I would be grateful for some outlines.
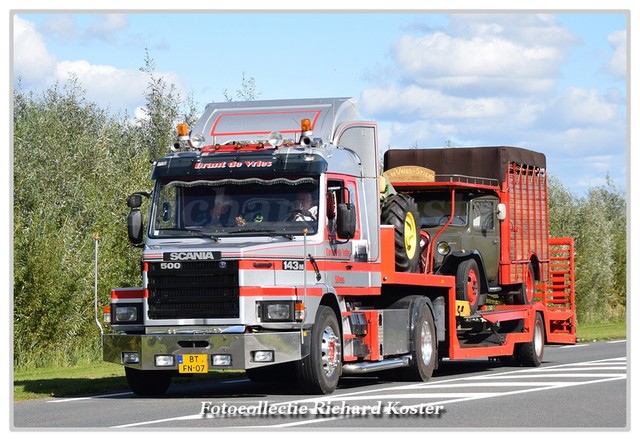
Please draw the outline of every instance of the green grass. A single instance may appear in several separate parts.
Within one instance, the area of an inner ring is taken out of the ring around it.
[[[119,365],[103,362],[97,362],[90,364],[72,367],[56,368],[39,368],[20,371],[14,371],[14,401],[21,401],[35,399],[67,397],[112,392],[120,390],[129,390],[124,373],[124,368]],[[190,378],[176,379],[172,381],[190,381],[207,380],[244,375],[242,371],[215,371],[205,375],[200,375]]]
[[[14,371],[14,400],[19,401],[57,397],[64,397],[105,393],[128,389],[122,366],[104,362],[98,362],[72,367],[50,368],[39,368]],[[621,321],[616,323],[584,325],[579,325],[577,331],[578,342],[622,339],[626,338],[626,323]],[[213,379],[224,377],[233,377],[243,375],[242,371],[215,371],[207,375],[184,379],[174,379],[174,381],[187,381]]]
[[[619,321],[621,322],[583,325],[578,324],[577,329],[577,337],[579,342],[585,342],[603,340],[612,340],[625,339],[627,335],[626,321]]]

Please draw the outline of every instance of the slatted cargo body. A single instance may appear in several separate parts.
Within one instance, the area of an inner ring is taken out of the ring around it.
[[[510,277],[512,283],[523,280],[525,269],[533,255],[540,263],[541,280],[548,280],[549,247],[548,240],[549,236],[548,225],[548,199],[546,170],[538,166],[510,162],[507,169],[506,182],[509,201],[510,243],[510,260],[511,264]]]

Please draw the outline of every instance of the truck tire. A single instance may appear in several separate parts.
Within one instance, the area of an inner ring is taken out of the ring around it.
[[[517,345],[515,349],[516,354],[515,354],[523,366],[528,367],[539,367],[543,358],[545,334],[543,318],[540,312],[537,312],[534,323],[534,327],[532,335],[532,340],[529,342]]]
[[[125,367],[125,373],[128,385],[134,394],[141,396],[158,396],[164,394],[170,386],[172,376],[173,376],[172,372],[162,371],[157,371],[141,370]]]
[[[310,336],[310,353],[297,363],[297,374],[300,385],[305,393],[316,394],[331,394],[336,388],[341,375],[342,363],[341,339],[340,328],[336,316],[331,308],[321,305],[318,309],[315,322],[311,329]]]
[[[514,295],[514,303],[520,305],[529,305],[534,303],[535,297],[535,280],[533,268],[533,265],[530,263],[527,268],[525,275],[525,280],[522,286],[521,291]]]
[[[417,206],[413,198],[404,194],[396,194],[388,197],[383,204],[381,218],[381,224],[394,225],[395,235],[395,258],[396,270],[399,272],[416,272],[418,268],[420,259],[420,247],[419,243],[420,239],[419,228],[417,224],[418,215]]]
[[[471,313],[474,314],[479,306],[480,294],[480,275],[477,262],[473,259],[467,259],[458,266],[456,273],[456,299],[469,302]]]
[[[428,381],[431,377],[435,368],[438,354],[436,343],[436,334],[434,318],[430,309],[427,305],[421,305],[419,317],[413,330],[413,348],[411,353],[412,357],[411,363],[404,373],[404,377],[408,380],[413,381]]]
[[[275,365],[251,369],[246,370],[246,375],[251,381],[260,383],[271,382],[290,382],[296,375],[293,362],[288,362]]]

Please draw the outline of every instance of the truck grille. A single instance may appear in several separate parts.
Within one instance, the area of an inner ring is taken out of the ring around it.
[[[150,319],[232,318],[239,318],[239,296],[238,261],[225,261],[225,266],[221,268],[221,261],[198,262],[181,262],[180,269],[161,269],[161,262],[149,262],[147,275],[148,285],[148,315]]]

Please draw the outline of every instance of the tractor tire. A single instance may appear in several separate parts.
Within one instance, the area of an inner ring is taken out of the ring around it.
[[[384,224],[393,225],[395,232],[395,264],[397,272],[416,272],[419,267],[421,251],[420,250],[420,239],[419,228],[417,224],[418,216],[417,206],[412,197],[402,194],[396,194],[387,198],[382,206],[381,223]]]

